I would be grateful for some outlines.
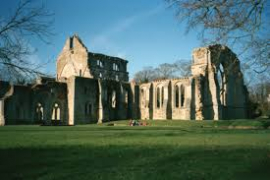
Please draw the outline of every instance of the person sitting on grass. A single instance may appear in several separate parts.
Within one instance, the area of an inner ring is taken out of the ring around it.
[[[139,120],[130,120],[129,122],[129,126],[139,126],[140,125],[138,121]]]

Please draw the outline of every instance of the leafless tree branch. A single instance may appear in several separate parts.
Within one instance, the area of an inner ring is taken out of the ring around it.
[[[20,0],[15,10],[10,17],[4,18],[0,18],[0,71],[1,69],[0,78],[5,79],[12,80],[24,77],[28,77],[34,75],[45,75],[39,70],[42,65],[38,62],[30,62],[28,58],[33,54],[35,50],[29,46],[29,38],[36,37],[45,43],[49,43],[48,39],[53,35],[51,25],[53,21],[53,14],[48,12],[43,5],[37,5],[31,0]]]
[[[169,3],[169,7],[175,8],[178,20],[187,24],[187,32],[193,29],[199,30],[200,37],[205,45],[218,43],[227,45],[231,47],[236,46],[241,48],[240,54],[247,61],[255,62],[254,70],[258,71],[262,71],[265,67],[270,65],[270,51],[269,47],[270,41],[270,26],[269,11],[270,3],[266,0],[237,0],[239,1],[231,0],[164,0]]]

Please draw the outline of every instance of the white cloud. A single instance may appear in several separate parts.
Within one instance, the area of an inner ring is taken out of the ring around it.
[[[112,41],[112,37],[120,34],[133,26],[137,23],[145,19],[153,16],[157,14],[162,11],[164,6],[160,5],[152,9],[138,13],[134,15],[127,17],[119,21],[112,26],[105,29],[108,29],[106,30],[92,38],[89,42],[91,42],[88,47],[91,47],[91,49],[101,49],[109,52],[113,54],[110,55],[116,55],[114,56],[125,58],[126,54],[121,48]]]
[[[140,21],[155,15],[162,11],[163,10],[163,6],[161,5],[158,6],[152,9],[145,11],[139,13],[125,18],[119,21],[111,27],[106,29],[109,29],[105,31],[96,37],[102,36],[106,36],[109,37],[122,32],[129,28],[136,23]]]

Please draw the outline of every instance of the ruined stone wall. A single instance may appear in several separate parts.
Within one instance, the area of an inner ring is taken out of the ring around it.
[[[160,80],[156,81],[155,81],[151,84],[153,84],[153,119],[171,119],[171,84],[170,80]]]
[[[136,82],[131,82],[130,85],[130,98],[131,96],[129,103],[131,107],[130,111],[131,111],[130,117],[127,118],[136,119],[140,119],[141,115],[140,114],[140,86],[135,83]]]
[[[99,99],[98,93],[99,95],[98,81],[94,79],[85,78],[81,77],[76,77],[75,80],[75,87],[74,108],[74,113],[75,125],[78,124],[82,124],[97,123],[98,121],[98,97]]]
[[[128,82],[129,78],[127,70],[127,61],[116,57],[113,57],[101,54],[93,53],[89,53],[89,67],[90,67],[93,78],[98,79],[98,78],[103,79],[113,80],[120,81]]]
[[[140,115],[141,119],[180,119],[187,120],[191,118],[190,111],[192,97],[191,96],[191,79],[187,78],[180,79],[162,80],[158,80],[150,83],[140,84]]]
[[[5,101],[5,105],[4,109],[5,113],[6,124],[29,124],[33,123],[32,112],[30,111],[31,109],[31,102],[32,98],[31,93],[31,88],[28,86],[23,86],[17,85],[12,88],[14,88],[13,95],[6,99]]]
[[[88,66],[88,59],[89,59],[88,55],[88,51],[78,36],[74,36],[67,39],[63,49],[57,59],[57,77],[56,77],[58,81],[62,81],[72,76],[76,76],[89,77],[89,78],[93,77]]]
[[[55,123],[63,125],[67,125],[68,123],[68,117],[67,96],[67,87],[66,83],[62,83],[54,81],[55,80],[51,80],[44,82],[41,84],[36,84],[32,86],[32,92],[31,107],[29,111],[32,112],[32,117],[35,123],[40,124],[51,125],[49,124]],[[36,113],[39,105],[43,108],[42,119],[40,119]],[[55,107],[59,113],[59,115],[54,115]]]
[[[172,87],[171,91],[171,95],[172,113],[172,119],[176,119],[187,120],[191,119],[191,110],[192,92],[192,88],[191,79],[189,78],[186,78],[182,79],[173,79],[171,82]]]
[[[202,119],[233,119],[246,118],[246,109],[247,95],[246,88],[244,84],[243,77],[240,67],[240,62],[236,56],[228,47],[220,45],[207,46],[209,47],[195,49],[193,53],[193,60],[192,73],[193,77],[201,77],[204,82],[198,81],[195,82],[195,87],[203,87],[195,93],[198,97],[195,103],[195,108],[197,112],[202,111],[197,109],[203,109],[203,112],[199,112],[203,114]],[[199,107],[202,106],[203,108]]]
[[[72,76],[76,76],[83,77],[98,79],[108,79],[112,80],[128,82],[129,78],[127,70],[127,65],[128,61],[117,57],[108,56],[103,54],[93,53],[89,52],[79,37],[75,35],[67,39],[63,49],[57,59],[57,81],[66,81],[66,79]]]
[[[68,89],[73,90],[72,86],[74,86],[74,96],[72,91],[68,93],[72,93],[67,97],[73,99],[68,99],[69,105],[69,112],[70,116],[74,115],[72,119],[73,124],[81,124],[103,122],[115,120],[128,119],[132,117],[137,115],[135,110],[133,113],[133,109],[135,109],[133,102],[135,102],[135,96],[131,87],[130,83],[124,83],[116,81],[108,80],[92,79],[80,77],[72,77],[68,79]],[[74,104],[72,103],[74,98]]]
[[[126,119],[180,119],[184,120],[193,119],[199,120],[212,119],[216,120],[223,119],[237,119],[246,118],[247,91],[244,82],[240,66],[240,62],[236,56],[229,48],[219,45],[210,46],[196,49],[193,52],[192,76],[187,78],[160,80],[138,85],[134,82],[128,83],[127,61],[122,59],[101,54],[90,53],[77,36],[74,36],[68,39],[62,51],[57,60],[57,75],[56,80],[52,78],[39,78],[36,83],[26,86],[12,86],[7,83],[0,82],[0,125],[24,123],[33,124],[38,123],[47,124],[51,124],[55,122],[65,125],[70,125],[92,123],[100,123],[108,121]]]
[[[5,100],[13,94],[13,89],[14,91],[12,84],[11,86],[8,82],[0,81],[0,126],[4,126],[6,124],[5,111]]]
[[[147,83],[140,85],[139,90],[140,102],[139,100],[140,114],[140,118],[143,119],[152,119],[153,113],[153,92],[152,83]]]
[[[133,108],[133,103],[135,100],[135,96],[133,94],[132,87],[130,83],[121,82],[120,85],[121,91],[121,104],[120,109],[118,113],[118,117],[120,117],[122,119],[131,119],[136,112],[136,109],[134,113],[133,111],[134,107]]]
[[[246,88],[244,84],[243,77],[240,67],[240,63],[235,54],[227,47],[219,45],[216,45],[195,49],[193,53],[193,63],[191,68],[192,76],[188,78],[156,81],[140,85],[140,104],[140,112],[139,112],[141,119],[194,119],[199,120],[212,119],[216,120],[223,119],[235,119],[246,118],[246,109],[247,95]]]
[[[99,113],[102,113],[102,121],[107,121],[123,119],[128,119],[131,117],[132,105],[133,100],[131,99],[133,98],[131,88],[129,83],[122,83],[117,81],[107,80],[103,80],[98,83],[100,83],[101,101],[100,100],[102,111]]]
[[[59,108],[59,113],[60,111],[58,123],[61,124],[67,124],[67,109],[66,102],[67,98],[66,84],[62,83],[52,82],[48,82],[44,84],[35,84],[26,86],[18,85],[14,85],[12,94],[5,100],[5,105],[4,112],[6,124],[51,124],[53,109],[56,102]],[[38,106],[42,111],[37,114]]]

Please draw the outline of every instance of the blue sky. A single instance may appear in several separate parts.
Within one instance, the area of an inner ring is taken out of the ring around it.
[[[52,74],[55,74],[56,59],[62,48],[67,37],[77,33],[82,40],[91,52],[103,53],[108,55],[121,57],[129,61],[128,68],[131,80],[133,74],[146,66],[157,66],[162,63],[171,63],[180,59],[191,59],[191,54],[193,49],[200,46],[200,42],[197,40],[196,33],[192,32],[186,35],[185,32],[185,26],[179,23],[176,18],[173,9],[168,8],[168,4],[163,0],[138,0],[134,1],[128,0],[48,0],[44,1],[40,0],[50,12],[54,13],[54,23],[52,27],[55,34],[51,39],[51,44],[45,44],[33,38],[30,45],[38,50],[33,57],[36,61],[46,62],[44,61],[52,60],[46,67],[46,71]],[[16,6],[18,0],[10,0],[1,3],[0,14],[7,17]]]

